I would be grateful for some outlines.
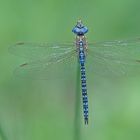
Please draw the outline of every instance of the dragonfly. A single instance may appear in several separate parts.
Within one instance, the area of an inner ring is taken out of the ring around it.
[[[105,41],[99,42],[88,43],[85,35],[88,31],[88,29],[79,19],[77,23],[72,30],[75,35],[75,43],[61,43],[55,44],[41,43],[19,42],[9,48],[13,54],[28,58],[30,61],[21,65],[16,69],[15,73],[18,75],[27,75],[27,77],[33,76],[35,78],[47,79],[49,69],[56,65],[61,66],[67,64],[75,59],[78,60],[80,75],[82,99],[83,109],[83,116],[85,124],[88,124],[89,117],[88,104],[87,84],[86,69],[87,66],[95,75],[104,76],[109,76],[111,75],[118,76],[122,75],[126,73],[129,67],[140,66],[140,38],[131,39],[123,40]]]

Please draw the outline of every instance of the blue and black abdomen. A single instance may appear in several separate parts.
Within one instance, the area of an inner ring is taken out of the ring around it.
[[[82,92],[83,106],[83,110],[84,116],[85,124],[88,124],[88,98],[87,91],[86,78],[85,63],[85,55],[83,46],[84,45],[80,46],[79,51],[79,61],[80,65],[81,77],[81,82]]]
[[[85,67],[84,63],[81,63],[81,69],[80,67],[81,71],[81,83],[82,91],[83,105],[83,110],[84,116],[85,124],[88,124],[88,100],[87,89],[86,80]]]

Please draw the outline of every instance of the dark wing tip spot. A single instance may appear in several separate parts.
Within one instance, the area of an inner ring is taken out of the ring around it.
[[[17,45],[24,45],[24,42],[19,42],[17,43],[15,44]]]
[[[20,67],[23,67],[29,64],[27,63],[23,63],[25,64],[21,64]]]

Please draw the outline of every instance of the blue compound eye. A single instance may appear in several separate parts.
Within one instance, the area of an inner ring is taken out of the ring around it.
[[[83,35],[88,32],[88,28],[87,27],[83,25],[81,21],[78,21],[76,26],[72,29],[72,33],[73,32],[77,35]]]
[[[88,32],[87,26],[86,28],[84,25],[84,27],[80,29],[81,28],[74,27],[72,31],[73,32],[78,35],[83,35]]]

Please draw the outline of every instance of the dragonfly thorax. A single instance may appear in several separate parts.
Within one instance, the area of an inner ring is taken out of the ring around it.
[[[79,46],[83,46],[83,41],[81,40],[78,42]]]

